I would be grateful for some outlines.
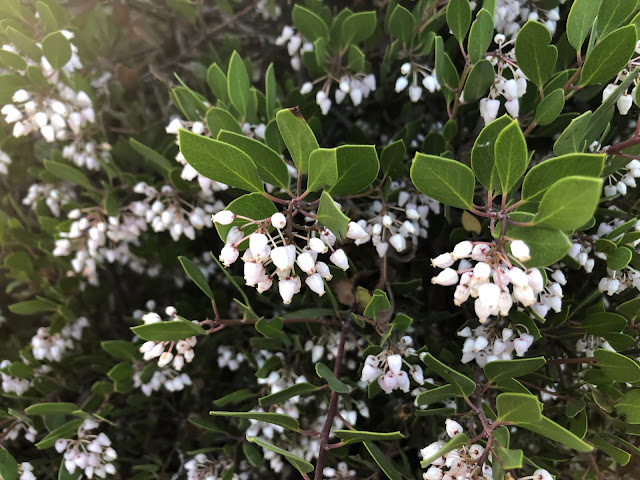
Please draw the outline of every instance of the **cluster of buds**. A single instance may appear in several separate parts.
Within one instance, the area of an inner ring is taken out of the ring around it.
[[[542,22],[549,31],[553,35],[557,27],[557,23],[560,19],[559,7],[540,12],[536,7],[534,2],[523,0],[497,0],[496,5],[494,19],[494,24],[495,30],[504,34],[507,36],[515,38],[522,25],[529,20]],[[561,0],[560,3],[564,3],[565,0]]]
[[[399,389],[406,393],[410,391],[410,385],[409,374],[419,386],[424,384],[424,377],[422,369],[419,365],[413,365],[407,362],[404,358],[416,355],[415,350],[412,346],[413,342],[410,336],[405,336],[391,349],[386,349],[377,355],[369,355],[366,359],[361,374],[361,381],[369,383],[377,379],[379,386],[385,393],[390,394],[394,389]],[[402,369],[405,365],[409,373]]]
[[[640,178],[640,160],[634,159],[624,166],[624,173],[614,173],[608,176],[607,180],[608,184],[604,186],[604,193],[605,197],[612,197],[617,194],[626,195],[628,188],[635,188],[637,185],[635,178]],[[618,179],[617,175],[621,175]]]
[[[92,430],[96,430],[100,423],[93,419],[86,419],[78,429],[77,440],[60,438],[55,443],[55,448],[57,452],[63,454],[65,468],[72,475],[78,467],[89,480],[95,477],[105,478],[109,475],[115,475],[116,471],[115,465],[112,462],[117,459],[117,453],[111,446],[111,442],[108,436],[102,432],[97,435],[88,433]]]
[[[7,175],[8,173],[8,168],[11,163],[12,163],[11,159],[7,153],[1,150],[0,151],[0,175]]]
[[[99,170],[101,163],[106,163],[110,161],[111,144],[105,142],[99,143],[90,139],[81,139],[79,136],[73,143],[65,146],[62,151],[62,156],[72,161],[77,166],[86,168],[90,170]]]
[[[618,87],[622,83],[628,78],[630,74],[639,64],[639,58],[634,56],[629,62],[628,65],[619,72],[613,82],[608,84],[603,90],[602,95],[602,102],[604,103],[607,99]],[[618,99],[616,103],[616,107],[621,115],[627,115],[627,114],[633,105],[637,86],[640,77],[636,76],[633,80],[633,87],[630,94],[628,93],[629,86],[625,91]],[[636,55],[640,55],[640,41],[637,41],[635,51]]]
[[[142,358],[146,361],[158,358],[158,367],[162,368],[171,363],[173,370],[181,371],[185,363],[191,363],[195,355],[193,348],[197,342],[197,338],[194,336],[182,340],[161,342],[147,341],[140,346],[139,351],[144,354]],[[141,317],[145,325],[162,322],[160,315],[154,312],[149,312]],[[174,307],[170,306],[166,308],[165,313],[172,319],[177,318],[178,314]],[[173,352],[175,346],[175,355]]]
[[[191,378],[185,373],[178,374],[175,370],[169,368],[165,368],[160,370],[156,370],[153,374],[152,378],[146,383],[142,383],[141,372],[137,372],[133,378],[135,388],[140,388],[144,395],[149,396],[155,391],[160,390],[163,386],[168,392],[182,391],[186,386],[190,386],[192,383]]]
[[[290,57],[290,62],[291,66],[295,71],[299,71],[301,67],[301,55],[305,52],[314,50],[313,44],[302,37],[301,33],[296,33],[295,29],[291,26],[285,25],[280,35],[276,38],[275,43],[278,46],[287,45],[287,51]]]
[[[19,480],[37,480],[33,472],[33,466],[28,462],[21,462],[18,466]]]
[[[336,103],[341,104],[348,95],[353,105],[356,107],[360,105],[363,99],[368,98],[371,93],[376,90],[376,77],[372,74],[359,73],[355,75],[345,75],[341,77],[338,83],[338,87],[334,94]],[[326,77],[320,77],[316,82],[326,79],[323,88],[316,93],[316,103],[320,108],[323,115],[326,115],[330,109],[332,104],[329,94],[332,82]],[[313,82],[306,82],[301,86],[300,93],[304,95],[310,93],[313,89]]]
[[[399,93],[408,88],[410,100],[415,103],[421,99],[424,87],[429,93],[433,93],[442,89],[435,75],[435,71],[424,65],[420,65],[412,61],[403,63],[400,69],[401,76],[396,79],[395,86],[395,91]],[[422,87],[419,84],[419,77],[421,77],[420,83]]]
[[[481,368],[488,362],[499,360],[509,360],[513,358],[513,352],[518,357],[524,356],[535,340],[532,334],[526,333],[518,332],[517,337],[514,329],[507,327],[501,328],[488,328],[485,326],[480,326],[472,330],[470,327],[465,327],[456,334],[465,339],[462,349],[462,363],[468,363],[474,360]]]
[[[210,460],[205,454],[201,453],[185,463],[185,468],[187,471],[187,480],[214,480],[225,477],[225,472],[229,467],[233,465],[231,459],[217,460]],[[230,478],[235,479],[240,478],[235,474]]]
[[[55,217],[59,217],[61,212],[61,206],[65,205],[76,198],[75,192],[65,184],[57,185],[45,183],[38,183],[30,185],[27,195],[22,201],[22,205],[30,206],[35,210],[38,201],[44,200],[44,202]]]
[[[37,331],[36,335],[32,337],[31,342],[33,356],[39,360],[47,360],[53,362],[60,362],[66,353],[74,348],[74,341],[81,340],[83,329],[88,327],[89,323],[87,317],[79,317],[76,321],[71,324],[67,325],[57,333],[50,334],[50,327],[40,327]]]
[[[30,381],[26,379],[17,378],[3,372],[0,372],[1,383],[2,391],[8,393],[12,392],[19,396],[23,395],[30,387]],[[0,362],[0,370],[4,369],[12,363],[10,361],[5,359]]]
[[[454,449],[431,461],[429,468],[423,474],[422,478],[425,480],[456,480],[477,479],[492,480],[492,468],[483,461],[485,449],[481,444],[473,444]],[[430,458],[446,445],[444,441],[437,441],[420,450],[420,455],[424,461]],[[445,423],[445,429],[449,438],[453,438],[463,432],[462,426],[457,422],[448,418]]]
[[[305,283],[315,293],[321,296],[325,293],[324,280],[331,281],[332,275],[327,264],[317,260],[318,255],[326,253],[331,250],[330,261],[339,268],[347,271],[349,264],[346,255],[342,249],[334,249],[336,238],[334,234],[327,229],[321,230],[318,236],[307,235],[305,248],[301,248],[285,238],[282,231],[287,225],[288,219],[279,212],[266,219],[256,220],[241,216],[226,210],[213,215],[213,221],[222,225],[229,225],[237,218],[248,221],[242,228],[232,227],[227,235],[225,245],[221,251],[219,259],[227,267],[233,264],[239,257],[239,245],[248,240],[249,246],[241,257],[244,263],[244,279],[247,286],[255,286],[259,293],[269,290],[273,283],[273,278],[277,276],[279,292],[284,304],[291,303],[293,296],[301,291],[302,281],[296,270],[296,265],[306,276]],[[243,234],[242,229],[251,226],[257,229],[247,236]],[[276,271],[268,275],[266,268],[272,264]],[[272,226],[279,234],[274,238],[269,232]]]
[[[323,470],[323,475],[325,479],[332,480],[342,480],[353,479],[357,478],[355,470],[349,468],[346,462],[339,462],[336,468],[332,467],[325,467]]]
[[[596,349],[604,349],[615,353],[615,350],[609,343],[605,338],[599,337],[593,335],[585,334],[585,336],[581,338],[576,341],[576,354],[581,354],[587,357],[593,357]]]
[[[432,260],[432,266],[443,269],[437,276],[432,278],[432,283],[447,286],[457,285],[454,295],[454,303],[459,306],[471,297],[475,299],[474,308],[480,322],[485,323],[490,316],[507,316],[515,302],[519,302],[523,307],[531,307],[536,314],[544,318],[550,309],[559,312],[562,307],[562,284],[567,283],[561,271],[555,271],[552,276],[556,281],[546,286],[541,272],[537,269],[525,269],[512,265],[503,248],[493,243],[464,241],[457,244],[452,252],[442,254]],[[514,239],[511,243],[511,256],[520,263],[529,260],[529,249],[525,243]],[[452,268],[453,264],[459,260],[457,269]],[[512,291],[508,288],[511,283]]]
[[[400,253],[405,251],[408,245],[407,240],[415,243],[418,237],[426,238],[429,224],[426,216],[432,211],[437,214],[440,210],[440,204],[434,200],[421,194],[413,194],[406,191],[401,191],[398,196],[397,207],[386,207],[379,201],[374,201],[368,212],[372,217],[367,220],[359,220],[351,229],[347,236],[355,240],[355,245],[361,245],[371,241],[380,257],[385,256],[390,246]]]
[[[526,77],[520,69],[515,66],[515,54],[513,49],[507,52],[502,52],[502,47],[510,42],[505,42],[505,36],[501,34],[497,34],[494,38],[494,42],[498,45],[498,49],[494,55],[490,55],[488,59],[497,70],[494,82],[490,89],[488,97],[481,99],[479,104],[480,112],[485,124],[489,124],[497,117],[500,106],[500,101],[496,98],[501,95],[505,98],[504,107],[509,114],[516,119],[519,115],[519,99],[526,93],[527,83]],[[506,70],[510,71],[509,79],[503,75]]]
[[[133,202],[129,207],[136,216],[143,217],[155,232],[168,231],[174,241],[178,241],[183,234],[191,240],[195,239],[195,231],[212,225],[210,214],[221,209],[223,204],[205,205],[204,209],[200,207],[191,207],[188,211],[184,206],[184,202],[175,189],[168,185],[162,186],[160,191],[144,182],[140,182],[134,186],[134,192],[146,196],[144,200]]]

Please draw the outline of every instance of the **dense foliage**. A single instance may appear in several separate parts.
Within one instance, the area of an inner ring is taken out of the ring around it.
[[[336,2],[329,0],[110,1],[0,0],[0,399],[0,479],[5,480],[121,478],[140,480],[290,478],[341,479],[640,479],[640,355],[637,317],[640,312],[640,202],[635,180],[640,177],[639,69],[640,7],[638,0],[403,0]]]

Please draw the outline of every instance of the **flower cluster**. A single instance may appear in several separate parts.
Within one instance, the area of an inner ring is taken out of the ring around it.
[[[401,76],[398,77],[395,82],[395,91],[399,93],[408,88],[409,97],[412,102],[416,103],[422,98],[423,88],[430,93],[434,93],[440,91],[441,87],[435,75],[435,70],[412,61],[403,63],[400,69]]]
[[[185,363],[191,363],[195,355],[193,348],[197,342],[196,336],[174,342],[161,342],[147,341],[141,345],[139,349],[146,361],[158,358],[158,366],[162,368],[170,363],[175,370],[181,371]],[[162,322],[160,315],[154,312],[149,312],[141,317],[145,325]],[[170,306],[166,308],[165,312],[170,318],[175,319],[178,315],[174,307]],[[181,379],[179,383],[185,384]],[[172,352],[175,346],[175,354]]]
[[[57,185],[45,183],[37,183],[31,185],[28,190],[27,196],[22,200],[22,204],[29,206],[35,209],[38,201],[43,200],[51,212],[55,217],[59,217],[61,213],[61,207],[67,204],[76,198],[75,192],[67,185],[63,184]]]
[[[47,360],[51,362],[60,362],[65,355],[74,348],[74,341],[79,341],[82,337],[83,329],[89,327],[89,320],[85,317],[80,317],[74,322],[65,326],[58,333],[50,334],[50,327],[41,327],[37,330],[37,334],[31,338],[31,343],[33,356],[39,360]]]
[[[418,385],[423,385],[424,381],[424,377],[422,369],[419,365],[413,365],[407,362],[405,358],[416,355],[415,350],[412,346],[413,342],[410,336],[405,336],[391,349],[385,349],[377,355],[369,355],[366,359],[361,374],[361,381],[368,383],[376,379],[380,387],[385,393],[390,394],[394,389],[399,389],[406,393],[410,391],[410,386],[409,373]],[[403,366],[407,366],[407,371],[403,370]]]
[[[526,93],[527,85],[527,81],[525,76],[521,70],[515,66],[515,54],[513,49],[506,52],[502,52],[502,47],[506,45],[504,35],[499,34],[495,36],[494,41],[499,47],[495,54],[488,56],[488,59],[497,70],[494,82],[491,86],[488,97],[481,99],[479,104],[480,112],[485,124],[489,124],[497,117],[500,106],[500,101],[496,98],[501,95],[505,98],[504,107],[509,114],[516,119],[519,115],[519,99]],[[506,72],[509,72],[508,76],[504,76]]]
[[[19,480],[37,480],[33,472],[33,466],[28,462],[21,462],[18,467]]]
[[[376,77],[372,74],[359,73],[355,75],[345,75],[338,80],[338,87],[335,91],[334,96],[337,104],[341,104],[348,95],[351,101],[354,106],[359,106],[364,98],[368,98],[371,93],[376,90]],[[320,108],[323,115],[326,115],[330,109],[332,104],[330,97],[331,80],[326,77],[320,77],[316,82],[326,79],[322,89],[316,93],[316,103]],[[305,82],[299,92],[304,95],[310,93],[313,89],[313,82]]]
[[[96,429],[99,425],[99,422],[93,419],[87,419],[81,425],[78,430],[77,439],[67,439],[61,438],[55,441],[55,448],[57,452],[63,454],[65,468],[71,475],[75,472],[77,468],[84,472],[87,478],[91,479],[94,477],[105,478],[109,475],[113,475],[117,472],[115,466],[112,462],[117,459],[117,453],[111,446],[111,440],[103,431],[96,435],[88,432]]]
[[[607,197],[612,197],[617,194],[626,195],[628,188],[635,188],[637,184],[635,179],[640,177],[640,160],[634,159],[624,166],[624,168],[617,172],[613,173],[606,178],[608,183],[604,187],[604,195]],[[621,175],[618,179],[617,175]],[[622,171],[625,173],[618,173]]]
[[[331,480],[342,480],[353,479],[357,478],[356,475],[356,471],[348,467],[347,463],[343,462],[339,462],[336,468],[330,467],[325,467],[323,470],[323,475],[326,479]]]
[[[513,358],[513,352],[518,357],[523,357],[534,342],[534,338],[532,334],[520,332],[517,326],[515,332],[513,328],[505,327],[501,329],[491,326],[482,325],[472,330],[468,325],[456,334],[465,339],[462,349],[462,354],[461,363],[468,363],[474,360],[481,368],[488,362],[499,360],[509,360]]]
[[[7,153],[1,150],[0,151],[0,175],[7,175],[8,173],[8,168],[11,163],[12,163],[11,159]]]
[[[305,283],[312,291],[321,296],[325,293],[324,280],[331,281],[332,275],[327,264],[317,260],[318,255],[332,251],[329,260],[338,267],[344,270],[349,268],[348,258],[342,249],[333,249],[337,237],[327,229],[320,231],[319,236],[308,235],[305,239],[307,244],[303,249],[285,238],[282,231],[287,225],[288,221],[284,214],[278,212],[269,218],[258,220],[236,215],[228,210],[213,215],[213,221],[222,225],[229,225],[237,218],[248,221],[242,228],[253,226],[258,228],[248,236],[243,235],[242,229],[234,226],[228,232],[225,244],[220,254],[220,261],[227,267],[233,264],[239,257],[238,247],[248,239],[248,246],[243,255],[245,283],[249,286],[255,286],[258,292],[262,293],[271,288],[274,276],[278,276],[278,288],[284,304],[290,304],[294,295],[301,291],[302,281],[295,269],[296,265],[306,276]],[[271,227],[275,228],[279,234],[274,238],[269,232]],[[273,273],[267,275],[266,268],[271,265],[276,268]],[[352,230],[358,226],[352,222],[348,225]]]
[[[313,44],[302,37],[301,33],[297,33],[293,27],[285,25],[280,35],[276,38],[275,43],[278,46],[287,45],[287,51],[290,57],[290,62],[291,66],[295,71],[299,71],[301,67],[301,55],[305,52],[314,50]]]
[[[2,381],[1,386],[3,391],[7,393],[11,393],[12,392],[19,396],[23,395],[30,387],[30,381],[26,379],[18,378],[12,376],[4,372],[0,372],[0,376]],[[9,366],[11,363],[10,361],[5,359],[0,362],[0,369],[3,369]]]
[[[205,454],[201,453],[185,463],[185,468],[187,471],[187,480],[213,480],[221,478],[225,475],[226,470],[233,465],[231,459],[217,460],[210,460]],[[240,478],[237,474],[233,474],[230,478],[232,480],[239,480]]]
[[[515,37],[522,26],[527,20],[537,21],[541,21],[553,36],[557,26],[557,23],[560,19],[559,6],[547,11],[540,11],[536,8],[535,3],[525,0],[497,0],[495,5],[494,26],[496,31],[500,32],[509,37]],[[567,0],[561,0],[560,3],[564,3]]]
[[[149,396],[155,391],[160,390],[163,386],[168,392],[182,391],[186,386],[190,386],[192,383],[191,378],[185,373],[181,373],[181,374],[170,368],[163,368],[154,372],[150,380],[144,383],[140,372],[136,372],[133,377],[134,383],[134,388],[140,388],[144,395]]]

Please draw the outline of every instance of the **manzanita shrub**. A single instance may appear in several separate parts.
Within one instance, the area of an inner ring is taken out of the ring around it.
[[[404,0],[337,2],[322,0],[61,2],[57,0],[4,0],[0,1],[0,272],[0,393],[0,477],[4,480],[123,478],[139,480],[291,478],[338,479],[640,479],[640,332],[640,197],[635,180],[640,177],[640,30],[639,0]]]

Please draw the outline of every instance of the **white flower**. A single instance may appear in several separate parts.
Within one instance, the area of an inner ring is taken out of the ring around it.
[[[522,357],[532,345],[534,340],[533,336],[525,333],[518,338],[514,340],[514,348],[518,357]]]
[[[220,253],[219,259],[222,264],[227,267],[234,263],[237,259],[239,255],[239,251],[234,245],[226,244],[222,249]]]
[[[324,282],[321,275],[318,273],[314,273],[306,278],[305,282],[309,288],[320,296],[324,295],[325,291]]]
[[[512,99],[508,100],[505,103],[505,108],[511,117],[516,118],[519,116],[519,101],[516,97]]]
[[[463,428],[462,427],[459,423],[455,421],[450,419],[446,419],[445,423],[445,427],[446,431],[450,438],[452,438],[463,432]]]
[[[453,285],[457,283],[459,278],[457,271],[450,268],[446,268],[435,277],[432,278],[432,283],[444,286],[449,286]]]
[[[268,244],[268,237],[261,233],[254,233],[249,236],[249,248],[251,252],[254,256],[260,255],[260,254]]]
[[[163,352],[158,361],[158,365],[159,367],[163,367],[169,364],[173,358],[173,354],[170,352]]]
[[[394,248],[397,252],[401,252],[405,250],[406,248],[406,240],[404,236],[403,236],[399,233],[393,235],[389,238],[389,242]]]
[[[530,251],[528,246],[521,240],[515,240],[511,242],[511,252],[514,257],[520,261],[524,262],[530,260]]]
[[[293,267],[296,258],[296,254],[295,245],[288,245],[274,248],[271,252],[271,258],[275,266],[280,270],[285,270]]]
[[[313,89],[313,84],[310,82],[305,82],[302,86],[300,90],[300,93],[303,95],[310,93]]]
[[[533,476],[533,480],[553,480],[553,478],[551,474],[546,470],[542,469],[538,469],[534,471]]]
[[[498,307],[500,299],[501,289],[495,284],[491,283],[487,283],[482,285],[478,289],[478,297],[483,304],[488,308],[493,310]]]
[[[278,212],[271,216],[271,222],[274,227],[278,229],[281,229],[285,227],[287,222],[286,223],[286,218],[282,213]]]
[[[388,394],[392,392],[398,385],[398,380],[397,376],[392,373],[394,372],[387,372],[387,373],[378,378],[378,383],[382,390]]]
[[[342,249],[339,249],[334,251],[330,257],[330,261],[340,268],[346,271],[349,267],[348,259],[345,253]]]
[[[287,279],[285,280],[280,280],[278,284],[279,292],[284,304],[290,304],[294,295],[298,289],[298,286],[296,281],[292,279]]]
[[[315,269],[318,274],[320,274],[320,276],[328,281],[332,280],[332,275],[329,268],[327,264],[319,261],[320,262],[316,262]]]
[[[399,93],[407,87],[409,82],[408,81],[406,77],[401,76],[396,80],[395,85],[395,91]]]
[[[346,237],[355,240],[364,239],[368,237],[367,232],[361,226],[354,222],[349,222],[347,229]]]
[[[439,268],[445,268],[449,267],[453,264],[455,260],[451,253],[444,253],[439,255],[434,259],[431,260],[432,266]]]
[[[233,212],[226,210],[218,212],[212,216],[212,220],[216,223],[223,225],[228,225],[232,223],[235,219],[235,215]]]
[[[486,125],[496,119],[500,105],[499,100],[493,99],[484,98],[480,100],[480,113]]]
[[[315,261],[312,255],[308,252],[305,252],[298,255],[296,262],[302,271],[309,275],[314,274],[315,270]]]
[[[245,281],[248,286],[253,286],[262,280],[265,274],[265,270],[262,263],[252,262],[246,262],[244,265],[244,277]]]
[[[451,255],[454,259],[458,259],[466,257],[470,255],[472,251],[473,247],[472,242],[468,241],[464,241],[457,244],[452,251]]]
[[[391,355],[387,356],[387,363],[391,372],[395,373],[393,374],[397,374],[401,371],[402,365],[402,359],[401,355],[397,354],[393,354],[395,355]]]
[[[633,100],[631,96],[631,95],[624,93],[617,101],[617,107],[621,115],[626,115],[629,111],[633,104]]]
[[[409,96],[411,101],[415,103],[419,101],[422,95],[422,88],[421,88],[417,85],[413,85],[409,87]]]
[[[328,249],[327,245],[321,239],[314,237],[309,239],[308,244],[308,245],[310,249],[317,253],[325,253],[329,250]]]

